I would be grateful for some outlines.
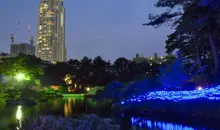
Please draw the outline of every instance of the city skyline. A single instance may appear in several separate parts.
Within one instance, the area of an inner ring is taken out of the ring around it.
[[[98,0],[92,1],[79,1],[65,0],[64,6],[66,7],[66,46],[68,52],[67,57],[77,59],[87,56],[93,58],[98,55],[102,56],[106,60],[110,60],[112,61],[119,57],[124,57],[130,59],[134,58],[136,53],[140,53],[147,57],[152,56],[155,52],[159,55],[165,55],[164,45],[165,46],[166,35],[172,32],[168,27],[164,27],[156,29],[152,27],[147,27],[140,25],[148,20],[148,14],[160,12],[162,11],[154,7],[155,1],[152,0],[147,2],[143,0],[137,1],[128,0],[116,1],[117,0],[109,1],[105,1]],[[5,52],[9,52],[10,44],[10,33],[16,28],[16,24],[20,21],[20,26],[15,35],[15,42],[27,42],[30,35],[27,30],[27,25],[30,25],[31,29],[31,33],[36,39],[37,37],[38,5],[39,1],[32,1],[24,0],[20,1],[6,0],[1,6],[1,11],[4,18],[2,21],[0,35],[3,46],[0,51]]]

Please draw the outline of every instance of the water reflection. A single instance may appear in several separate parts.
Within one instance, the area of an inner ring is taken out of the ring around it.
[[[140,128],[147,128],[153,130],[197,130],[194,128],[189,126],[185,126],[180,124],[169,123],[167,122],[163,122],[148,120],[143,119],[139,118],[132,117],[131,119],[132,125]]]
[[[69,97],[67,103],[65,100],[64,109],[64,116],[67,117],[72,115],[72,106],[75,105],[75,99],[71,99]]]
[[[18,107],[17,105],[16,118],[18,122],[17,130],[18,129],[19,130],[22,126],[22,106],[19,105]]]
[[[35,106],[9,106],[3,109],[0,113],[0,130],[7,129],[9,125],[13,124],[13,128],[14,128],[16,123],[17,130],[21,128],[23,118],[26,117],[31,117],[41,115],[61,115],[67,117],[79,114],[86,113],[93,113],[98,115],[102,117],[113,117],[119,123],[120,123],[122,130],[129,130],[133,127],[135,129],[139,130],[143,129],[154,130],[194,130],[195,128],[178,124],[148,120],[146,120],[139,118],[132,117],[134,118],[132,118],[126,114],[119,115],[118,113],[115,114],[111,113],[111,107],[107,106],[104,105],[104,103],[95,101],[90,98],[74,97],[66,97],[68,98],[58,99],[52,99],[47,101],[49,102],[45,103],[40,103]],[[120,119],[122,115],[123,119]]]

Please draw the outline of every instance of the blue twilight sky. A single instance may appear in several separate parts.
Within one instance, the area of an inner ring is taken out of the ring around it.
[[[168,26],[156,29],[149,27],[142,26],[141,23],[146,22],[149,13],[156,13],[164,11],[154,7],[156,0],[64,0],[64,4],[66,9],[66,43],[68,58],[82,58],[83,56],[87,56],[93,58],[98,55],[100,55],[106,60],[110,60],[112,61],[119,57],[125,57],[132,60],[136,53],[141,53],[145,56],[152,56],[156,51],[160,55],[165,55],[165,49],[164,49],[166,37],[171,31]],[[15,42],[27,42],[30,35],[37,36],[38,8],[39,0],[2,0],[0,6],[0,41],[1,43],[0,52],[9,52],[10,42],[10,33],[16,30],[15,38]],[[31,34],[28,31],[28,24],[31,28]],[[20,26],[16,29],[17,22],[20,22]]]

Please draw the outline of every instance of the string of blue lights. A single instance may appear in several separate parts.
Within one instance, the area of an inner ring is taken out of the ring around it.
[[[185,100],[201,99],[216,100],[220,100],[220,84],[219,86],[211,88],[200,89],[188,91],[160,91],[150,92],[142,95],[134,96],[133,97],[126,100],[122,101],[121,102],[122,105],[127,103],[131,103],[134,102],[138,103],[149,100],[165,100],[177,102]]]

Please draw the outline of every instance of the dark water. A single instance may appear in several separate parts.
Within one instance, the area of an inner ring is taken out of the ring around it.
[[[56,99],[50,100],[46,103],[41,103],[37,105],[31,107],[23,106],[17,106],[5,107],[4,109],[0,110],[0,130],[8,129],[11,124],[15,124],[18,121],[17,125],[19,125],[19,121],[20,121],[25,118],[28,117],[39,115],[49,115],[47,114],[56,115],[61,115],[66,117],[79,114],[86,113],[93,113],[98,115],[102,117],[110,117],[114,118],[117,123],[121,125],[121,129],[124,130],[204,130],[209,129],[199,125],[195,126],[196,125],[187,125],[172,123],[173,122],[159,121],[151,120],[146,118],[132,117],[117,113],[117,114],[111,112],[110,106],[106,106],[105,103],[98,103],[94,101],[90,98],[76,97],[72,97],[70,98]]]

